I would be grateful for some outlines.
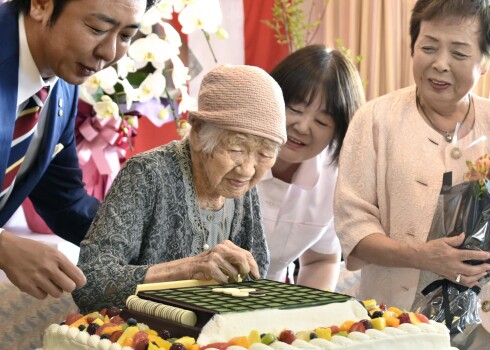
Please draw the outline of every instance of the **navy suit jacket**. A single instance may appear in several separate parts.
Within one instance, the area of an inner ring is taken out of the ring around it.
[[[79,167],[74,131],[78,97],[78,87],[59,79],[52,89],[49,102],[46,128],[37,157],[23,178],[15,183],[13,190],[5,205],[0,211],[0,226],[1,228],[27,197],[31,199],[37,211],[53,231],[62,238],[78,245],[85,235],[99,206],[99,201],[88,195],[82,181],[82,173]],[[16,115],[18,83],[19,51],[18,14],[8,2],[0,6],[0,41],[2,45],[0,52],[0,185],[3,181],[8,161]],[[57,152],[62,146],[62,150]]]

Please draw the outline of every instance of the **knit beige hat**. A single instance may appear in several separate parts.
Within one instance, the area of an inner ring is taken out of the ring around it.
[[[198,111],[189,113],[190,123],[195,118],[214,124],[224,129],[260,136],[282,144],[286,143],[285,105],[281,88],[270,75],[258,67],[242,65],[222,65],[206,74],[201,84],[198,99]]]

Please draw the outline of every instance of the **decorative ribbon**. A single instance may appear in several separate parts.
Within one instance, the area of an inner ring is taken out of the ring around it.
[[[463,293],[469,289],[473,290],[477,295],[480,293],[481,288],[477,286],[471,288],[463,286],[459,284],[453,282],[447,279],[443,279],[434,281],[424,288],[421,292],[424,296],[434,291],[440,287],[442,288],[442,305],[444,313],[444,317],[446,326],[451,331],[451,326],[453,322],[454,316],[450,309],[449,288],[452,287],[456,289],[459,293]]]
[[[112,182],[120,169],[120,165],[126,158],[126,154],[130,147],[130,138],[126,135],[135,136],[136,134],[137,123],[131,126],[127,121],[120,118],[100,118],[93,114],[92,107],[80,100],[77,128],[77,151],[80,165],[84,174],[84,180],[88,192],[100,200],[103,199]],[[136,115],[140,114],[136,112],[126,114]],[[137,117],[132,120],[137,122]],[[107,178],[99,178],[102,177],[107,176]]]

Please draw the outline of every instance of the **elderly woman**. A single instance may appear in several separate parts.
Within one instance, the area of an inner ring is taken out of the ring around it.
[[[452,172],[453,184],[462,181],[466,167],[465,160],[476,160],[473,154],[455,152],[452,140],[459,122],[458,145],[461,151],[480,135],[490,135],[490,102],[471,93],[480,76],[487,72],[490,55],[490,13],[487,0],[418,0],[413,10],[410,26],[413,71],[415,86],[405,88],[371,101],[359,109],[349,127],[341,154],[334,206],[335,227],[340,239],[348,270],[362,269],[360,298],[375,298],[380,302],[410,310],[415,298],[421,271],[427,271],[468,287],[474,286],[490,269],[490,264],[470,265],[467,260],[485,261],[490,259],[490,252],[457,249],[464,241],[464,234],[454,237],[426,241],[436,209],[444,173]],[[478,349],[488,348],[487,344]]]
[[[204,77],[199,94],[199,111],[190,113],[189,117],[192,127],[189,137],[132,157],[119,173],[81,246],[79,266],[87,277],[87,285],[73,293],[74,300],[83,312],[113,305],[122,306],[128,296],[135,293],[136,284],[190,279],[213,280],[224,282],[249,274],[254,278],[264,277],[269,264],[269,257],[262,224],[258,195],[254,186],[275,161],[280,145],[286,141],[284,100],[279,86],[267,73],[257,67],[224,65],[213,70]]]

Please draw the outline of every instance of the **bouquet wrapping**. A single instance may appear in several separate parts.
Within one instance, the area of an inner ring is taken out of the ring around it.
[[[490,251],[490,158],[486,152],[486,147],[477,147],[482,152],[475,162],[466,159],[467,171],[463,177],[464,182],[453,185],[453,174],[449,172],[444,174],[442,189],[438,201],[437,207],[428,236],[428,241],[440,238],[457,236],[464,232],[465,238],[459,249]],[[467,287],[446,279],[437,279],[425,286],[421,292],[423,296],[418,299],[413,307],[413,311],[422,313],[431,319],[445,324],[449,330],[453,341],[453,345],[465,347],[464,343],[471,339],[470,334],[482,323],[481,314],[481,301],[479,295],[482,287],[490,280],[486,277],[480,280],[479,285],[472,288]],[[484,137],[472,143],[472,147],[477,143],[485,143],[486,138]],[[484,261],[467,261],[468,264],[482,264]],[[427,272],[421,272],[421,282],[424,275],[434,274]],[[454,149],[458,150],[460,155],[465,155],[459,148],[455,147]]]

